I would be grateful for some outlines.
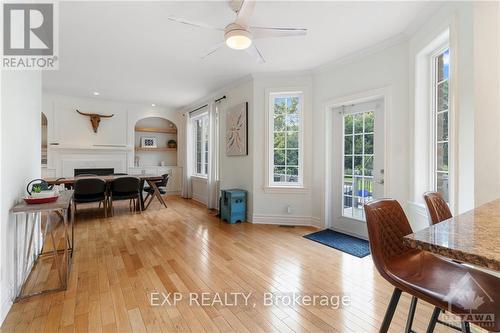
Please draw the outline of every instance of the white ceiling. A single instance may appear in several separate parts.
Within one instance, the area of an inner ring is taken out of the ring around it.
[[[284,26],[309,28],[308,36],[260,40],[255,42],[267,61],[260,65],[244,52],[224,48],[205,59],[200,59],[199,55],[210,46],[223,40],[222,33],[170,22],[166,17],[174,15],[223,27],[234,19],[235,14],[229,8],[226,2],[185,2],[61,2],[59,9],[59,53],[60,65],[58,71],[44,71],[43,82],[45,91],[80,96],[160,105],[175,108],[184,106],[229,83],[250,73],[263,72],[308,70],[376,44],[405,32],[410,27],[423,20],[438,5],[432,2],[258,2],[251,23],[257,26]],[[100,92],[100,97],[91,96],[94,91]]]

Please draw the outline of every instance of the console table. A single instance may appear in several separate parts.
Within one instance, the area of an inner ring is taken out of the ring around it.
[[[15,216],[14,261],[15,274],[14,279],[15,301],[25,298],[49,292],[66,290],[68,285],[69,277],[74,246],[74,211],[71,207],[73,196],[73,190],[67,190],[59,193],[59,198],[54,203],[38,204],[27,204],[23,201],[11,209]],[[42,257],[49,256],[53,257],[54,262],[58,275],[60,286],[56,288],[48,289],[29,293],[25,295],[24,291],[30,275]],[[61,227],[63,232],[63,236],[65,240],[63,249],[58,249],[54,232],[57,227]],[[46,237],[49,233],[52,249],[44,252]],[[42,213],[46,213],[46,222],[42,229]],[[53,212],[58,216],[55,220],[53,217]],[[19,236],[20,229],[24,232]],[[22,265],[19,263],[22,258]]]

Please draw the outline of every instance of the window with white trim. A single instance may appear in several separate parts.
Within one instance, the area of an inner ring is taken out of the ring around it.
[[[431,161],[433,187],[435,191],[440,192],[448,203],[449,202],[450,178],[450,170],[449,166],[450,156],[450,126],[449,91],[449,50],[447,47],[440,50],[432,57],[432,111],[433,137],[431,150],[433,154]]]
[[[192,119],[193,124],[194,140],[195,145],[194,152],[195,156],[194,157],[194,175],[203,177],[207,177],[208,169],[208,125],[209,121],[208,117],[208,113],[204,113]]]
[[[269,94],[269,148],[269,177],[268,181],[269,187],[284,187],[299,188],[303,187],[303,94],[300,90],[299,92],[275,92]]]

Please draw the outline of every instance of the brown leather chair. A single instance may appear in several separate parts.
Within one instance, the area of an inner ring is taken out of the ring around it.
[[[441,193],[437,192],[425,192],[423,196],[426,204],[430,219],[432,224],[436,224],[452,217],[452,213],[451,212],[448,205],[444,199]]]
[[[403,243],[403,237],[410,234],[412,230],[402,208],[396,200],[388,199],[382,199],[369,202],[364,207],[367,223],[372,258],[377,269],[382,276],[395,287],[391,300],[379,332],[387,332],[402,292],[406,292],[437,307],[433,313],[427,332],[433,332],[442,308],[456,315],[475,314],[493,314],[494,322],[473,322],[479,326],[493,332],[500,331],[500,279],[492,275],[443,259],[428,252],[405,247]],[[476,309],[469,309],[454,296],[457,291],[468,291],[470,295],[484,296],[484,303]],[[416,300],[411,303],[407,324],[406,332],[411,332],[411,323],[413,319]],[[462,332],[470,332],[468,321],[462,321]],[[456,291],[453,286],[459,282],[460,286]]]

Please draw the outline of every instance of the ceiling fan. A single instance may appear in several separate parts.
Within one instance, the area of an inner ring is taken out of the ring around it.
[[[255,0],[233,0],[228,3],[231,8],[237,15],[236,20],[228,25],[224,28],[216,27],[207,24],[196,22],[186,19],[173,16],[169,16],[168,19],[175,22],[198,27],[222,31],[224,34],[224,41],[215,45],[202,54],[200,58],[204,58],[214,53],[225,44],[231,49],[240,50],[244,50],[249,54],[255,58],[257,62],[264,63],[265,59],[252,41],[258,39],[279,37],[302,36],[307,34],[307,29],[299,28],[263,27],[250,26],[249,22],[254,10],[255,4]]]

